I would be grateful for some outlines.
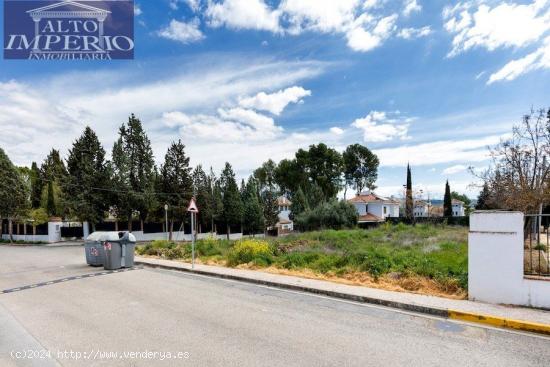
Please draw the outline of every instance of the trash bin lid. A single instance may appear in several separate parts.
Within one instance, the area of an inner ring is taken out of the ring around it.
[[[87,237],[86,241],[110,241],[117,242],[121,240],[127,236],[127,241],[132,242],[136,242],[136,237],[131,233],[125,232],[121,232],[113,231],[105,232],[97,231],[99,232],[94,232]]]

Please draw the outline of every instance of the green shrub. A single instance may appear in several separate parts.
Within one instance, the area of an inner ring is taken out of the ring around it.
[[[358,214],[354,206],[351,204],[344,201],[330,201],[332,202],[323,203],[311,210],[308,210],[298,215],[295,219],[295,225],[299,230],[308,231],[322,229],[335,229],[352,228],[356,226]]]
[[[211,237],[204,239],[196,241],[196,252],[198,256],[204,256],[208,257],[213,256],[220,255],[222,254],[221,245],[221,241],[220,241]]]
[[[235,243],[229,252],[227,258],[228,262],[228,266],[236,266],[236,265],[249,263],[255,261],[259,265],[264,264],[268,265],[272,263],[272,256],[273,252],[267,242],[253,239],[246,239]]]

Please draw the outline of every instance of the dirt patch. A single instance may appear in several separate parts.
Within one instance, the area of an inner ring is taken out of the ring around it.
[[[388,274],[376,280],[367,273],[361,272],[352,272],[341,275],[337,275],[329,273],[325,274],[319,274],[307,269],[301,270],[295,270],[281,269],[273,267],[265,268],[258,268],[253,266],[243,265],[238,268],[260,271],[275,274],[296,276],[311,279],[330,281],[336,283],[350,285],[356,285],[379,289],[443,297],[453,299],[467,299],[467,292],[465,291],[456,284],[441,284],[431,279],[417,276],[401,276],[394,274]]]

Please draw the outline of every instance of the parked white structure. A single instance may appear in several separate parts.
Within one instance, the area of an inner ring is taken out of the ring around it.
[[[465,216],[465,213],[464,202],[461,201],[456,199],[453,199],[452,202],[452,209],[453,217],[461,217]]]
[[[501,304],[520,305],[550,309],[550,277],[536,277],[524,275],[524,215],[520,212],[478,211],[473,213],[470,217],[470,227],[468,251],[468,284],[468,291],[470,300]]]
[[[387,217],[399,217],[399,202],[391,198],[386,198],[371,192],[364,192],[347,201],[355,206],[359,215],[358,223],[373,223],[384,222]]]
[[[277,226],[280,232],[289,232],[293,231],[293,222],[290,218],[291,211],[290,208],[292,203],[289,199],[284,196],[280,196],[277,200],[278,210],[279,210],[278,217],[278,221]]]

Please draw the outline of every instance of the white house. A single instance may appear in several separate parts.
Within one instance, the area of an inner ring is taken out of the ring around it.
[[[287,197],[281,196],[277,199],[278,211],[279,209],[278,218],[279,220],[276,226],[278,227],[280,233],[290,232],[293,231],[293,222],[290,218],[291,211],[289,207],[293,204]]]
[[[431,204],[425,201],[420,200],[422,201],[416,201],[413,208],[413,216],[416,217],[429,217],[430,215],[430,210]]]
[[[383,222],[390,217],[399,217],[399,202],[391,198],[386,198],[371,192],[364,192],[347,201],[354,205],[359,215],[358,223],[374,223]]]
[[[452,213],[453,217],[461,217],[465,216],[465,213],[464,202],[461,201],[456,199],[453,199],[452,202]]]

